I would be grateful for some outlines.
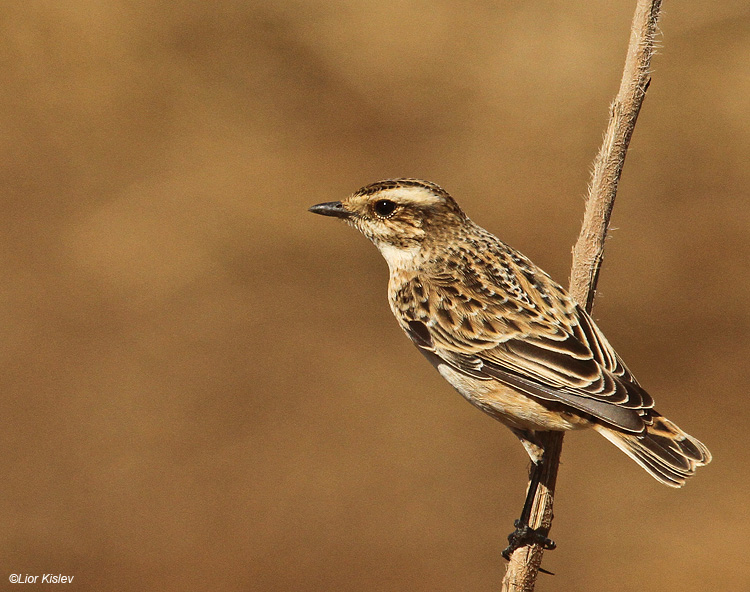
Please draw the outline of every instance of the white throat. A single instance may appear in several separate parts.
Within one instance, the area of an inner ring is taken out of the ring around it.
[[[376,245],[387,263],[391,272],[398,271],[407,271],[416,269],[418,255],[421,247],[417,246],[403,248],[394,246],[394,245],[377,241]]]

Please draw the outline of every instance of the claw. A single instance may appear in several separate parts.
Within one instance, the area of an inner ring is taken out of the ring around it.
[[[540,545],[544,550],[552,550],[556,548],[555,542],[547,537],[543,528],[533,529],[527,524],[523,523],[521,520],[517,520],[513,523],[517,529],[508,536],[509,546],[503,550],[502,555],[508,561],[512,553],[517,549],[524,546],[536,544]]]

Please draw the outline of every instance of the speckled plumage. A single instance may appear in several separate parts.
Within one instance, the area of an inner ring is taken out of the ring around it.
[[[534,461],[540,454],[534,434],[540,430],[566,430],[593,427],[662,482],[679,487],[697,468],[712,459],[708,449],[653,409],[653,400],[633,376],[596,325],[567,292],[527,258],[472,222],[448,193],[435,184],[415,179],[384,180],[360,189],[345,200],[312,207],[311,211],[342,218],[358,229],[380,249],[390,268],[389,301],[397,321],[419,350],[467,400],[510,427],[522,441]]]

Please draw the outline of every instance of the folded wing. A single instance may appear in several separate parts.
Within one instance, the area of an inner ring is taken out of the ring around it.
[[[563,403],[616,428],[634,433],[644,431],[644,418],[653,406],[653,400],[640,386],[588,314],[579,307],[563,289],[521,255],[511,251],[489,254],[484,264],[473,265],[471,260],[426,280],[414,279],[420,284],[416,295],[421,305],[412,308],[414,314],[407,331],[417,347],[441,360],[455,369],[482,380],[497,380],[538,399]]]

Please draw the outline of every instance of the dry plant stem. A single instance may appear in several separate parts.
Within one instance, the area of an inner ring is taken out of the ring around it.
[[[573,259],[569,292],[589,313],[592,309],[599,272],[603,257],[603,250],[615,197],[627,150],[650,79],[650,61],[654,51],[654,43],[661,0],[638,0],[632,25],[628,51],[619,92],[611,107],[609,124],[600,150],[595,160],[581,232],[573,250]],[[540,434],[545,450],[540,484],[537,489],[529,522],[532,528],[542,528],[547,533],[551,527],[554,492],[563,440],[563,432],[549,432]],[[511,556],[502,585],[502,591],[533,592],[544,550],[539,544],[518,548]]]
[[[608,127],[600,150],[595,160],[581,232],[573,251],[570,288],[571,295],[588,311],[592,309],[610,216],[629,144],[646,91],[650,82],[650,64],[654,49],[654,43],[661,0],[639,0],[636,7],[622,80],[618,94],[611,106],[611,112]]]

